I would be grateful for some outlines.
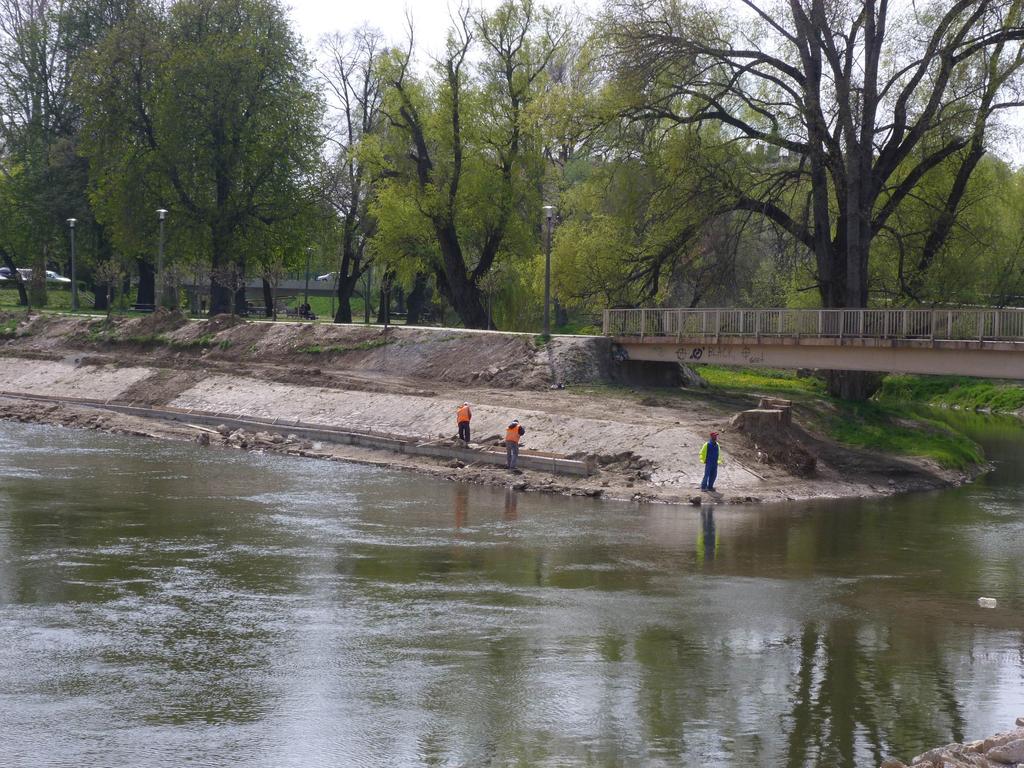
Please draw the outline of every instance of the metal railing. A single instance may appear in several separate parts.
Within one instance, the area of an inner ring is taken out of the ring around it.
[[[603,333],[610,336],[689,338],[700,337],[780,337],[859,338],[927,340],[1024,341],[1024,309],[832,309],[810,310],[778,309],[661,309],[605,309],[603,316]]]

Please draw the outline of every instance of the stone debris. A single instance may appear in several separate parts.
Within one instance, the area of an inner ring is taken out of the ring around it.
[[[1024,763],[1024,717],[1018,717],[1016,721],[1017,729],[987,738],[970,742],[949,744],[929,750],[916,756],[907,765],[893,757],[887,758],[880,764],[880,768],[1006,768],[1010,766],[1017,768]]]

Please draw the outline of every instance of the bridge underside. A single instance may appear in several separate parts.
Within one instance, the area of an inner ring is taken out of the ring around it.
[[[682,362],[689,365],[709,364],[751,367],[825,369],[951,375],[1006,379],[1024,379],[1024,343],[1005,341],[922,340],[861,338],[853,339],[769,337],[647,337],[622,336],[612,338],[630,360],[661,362]]]

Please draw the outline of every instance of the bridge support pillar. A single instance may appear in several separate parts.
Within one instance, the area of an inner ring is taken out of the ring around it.
[[[618,382],[629,386],[646,387],[681,387],[684,383],[684,377],[679,363],[641,360],[626,360],[617,364],[613,370],[613,378]]]

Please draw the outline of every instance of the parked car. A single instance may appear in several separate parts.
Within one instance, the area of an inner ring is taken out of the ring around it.
[[[0,267],[0,282],[6,281],[10,279],[11,275],[10,269],[7,267]]]
[[[54,282],[62,284],[71,284],[71,279],[60,275],[52,270],[46,270],[46,280],[49,282]],[[18,271],[25,282],[31,281],[33,270],[29,268],[18,268]]]
[[[332,281],[335,279],[337,272],[328,272],[330,273],[323,274],[316,277],[315,280],[323,282]]]

